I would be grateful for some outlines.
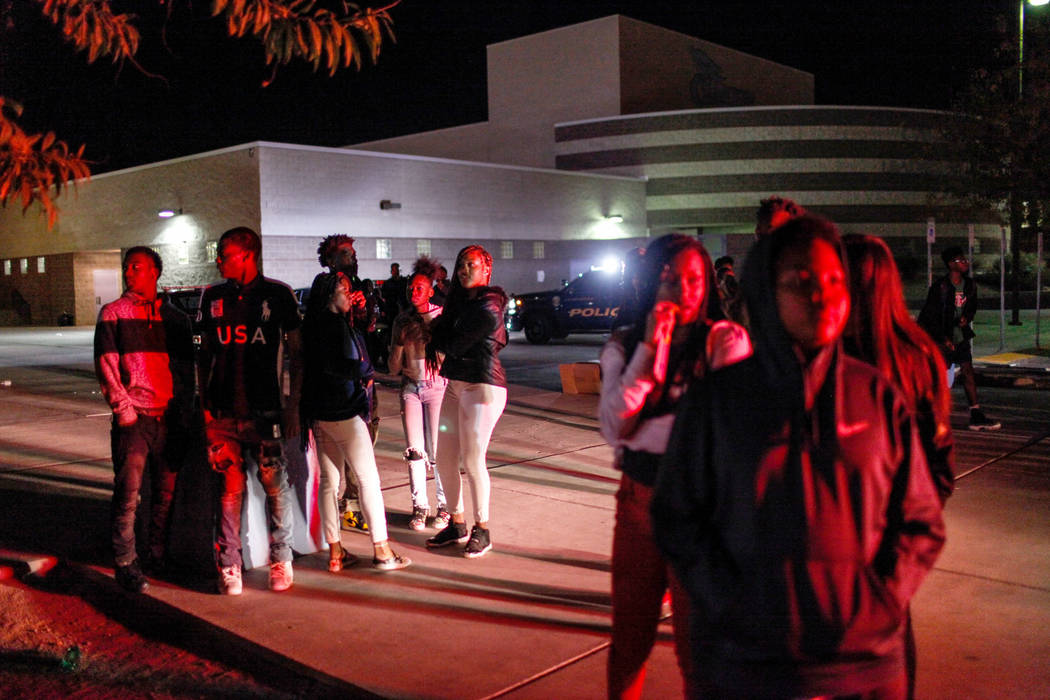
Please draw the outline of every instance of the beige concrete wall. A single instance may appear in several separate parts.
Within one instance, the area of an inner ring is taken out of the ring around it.
[[[5,257],[48,255],[81,251],[125,249],[135,245],[151,245],[161,253],[165,267],[162,284],[202,275],[210,277],[214,264],[204,260],[207,240],[216,240],[222,232],[236,225],[260,226],[257,152],[254,146],[243,146],[99,175],[80,185],[75,195],[63,194],[58,201],[61,211],[59,221],[52,231],[47,230],[43,219],[33,208],[23,217],[15,206],[0,210],[0,249]],[[170,219],[158,219],[157,212],[166,207],[181,208],[183,214]],[[179,260],[180,249],[187,251],[189,262],[183,265]]]
[[[553,123],[620,113],[620,93],[619,16],[611,16],[491,45],[487,49],[489,121],[494,131],[490,148],[496,155],[492,160],[536,167],[553,167]]]
[[[772,105],[808,105],[814,102],[814,75],[686,35],[625,17],[620,17],[620,50],[622,104],[618,113],[627,114],[722,106]],[[725,83],[700,79],[700,71],[719,71]],[[708,58],[715,66],[707,64]]]
[[[488,121],[460,126],[352,145],[351,149],[400,154],[408,154],[440,158],[490,162],[498,162],[491,151],[493,130]]]
[[[530,257],[532,241],[578,241],[616,239],[646,236],[645,183],[641,180],[559,172],[324,148],[262,143],[260,150],[261,227],[264,237],[263,258],[267,274],[297,287],[307,285],[319,269],[315,247],[327,234],[342,233],[356,238],[362,277],[386,279],[392,260],[409,266],[416,257],[417,240],[429,240],[434,254],[451,267],[455,253],[466,242],[514,242],[519,251],[527,248]],[[517,258],[508,265],[508,284],[531,279],[531,263]],[[391,241],[392,258],[376,258],[376,238]],[[381,210],[381,199],[399,203],[401,208]],[[603,217],[614,214],[625,217],[622,224],[608,223]]]
[[[33,292],[34,323],[54,323],[62,311],[74,312],[78,324],[95,322],[92,269],[100,265],[119,272],[121,251],[135,245],[151,245],[161,254],[165,269],[160,281],[162,286],[207,283],[217,278],[206,244],[234,225],[246,225],[258,229],[260,222],[257,148],[249,145],[97,175],[59,197],[60,217],[55,229],[48,231],[45,220],[35,206],[24,217],[18,207],[0,208],[0,260],[30,258],[30,272],[19,284]],[[45,256],[49,268],[41,280],[33,281],[37,256]],[[74,264],[61,256],[107,250],[101,259],[79,256]],[[164,208],[182,209],[182,215],[169,219],[158,219],[157,212]]]

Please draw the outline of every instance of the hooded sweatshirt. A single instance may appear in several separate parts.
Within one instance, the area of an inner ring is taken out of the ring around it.
[[[693,385],[680,405],[652,502],[654,534],[692,599],[692,649],[698,672],[728,696],[803,697],[860,693],[883,685],[903,672],[903,627],[907,604],[935,560],[945,538],[940,504],[916,435],[914,422],[897,392],[870,366],[845,356],[835,342],[804,366],[778,316],[772,280],[771,241],[766,236],[749,253],[744,279],[755,355],[711,374]]]
[[[116,416],[131,419],[138,412],[162,412],[168,409],[173,397],[192,397],[192,338],[189,318],[175,307],[161,299],[147,300],[127,290],[120,298],[103,306],[97,322],[94,339],[95,368],[103,394]]]

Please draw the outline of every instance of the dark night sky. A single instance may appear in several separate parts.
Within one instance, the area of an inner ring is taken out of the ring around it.
[[[221,22],[208,19],[209,0],[171,0],[174,15],[165,23],[157,0],[124,0],[140,15],[143,40],[138,59],[147,69],[165,76],[167,82],[145,77],[130,65],[120,70],[104,60],[90,66],[59,39],[57,30],[40,17],[34,0],[0,0],[0,11],[7,15],[6,28],[0,29],[0,94],[24,103],[23,126],[34,131],[52,129],[72,146],[85,142],[96,173],[258,140],[337,146],[486,119],[485,45],[582,21],[619,13],[814,73],[818,104],[872,105],[947,108],[971,68],[985,59],[996,39],[996,16],[1016,26],[1017,0],[960,0],[956,2],[735,1],[475,0],[405,0],[391,12],[398,43],[387,43],[376,67],[341,72],[333,79],[300,66],[284,67],[271,87],[260,87],[269,72],[254,41],[227,39]],[[1031,21],[1050,7],[1028,12]]]

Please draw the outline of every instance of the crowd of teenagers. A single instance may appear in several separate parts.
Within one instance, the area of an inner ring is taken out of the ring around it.
[[[755,239],[738,282],[731,257],[713,262],[698,238],[675,233],[658,238],[628,258],[619,324],[601,351],[600,425],[622,475],[617,497],[612,550],[612,640],[606,668],[609,698],[640,698],[648,659],[668,598],[685,697],[889,699],[913,697],[916,664],[908,604],[945,542],[942,508],[954,485],[948,364],[960,366],[974,430],[999,428],[977,405],[969,346],[976,294],[961,249],[944,250],[947,274],[932,286],[918,323],[908,315],[898,270],[888,247],[877,236],[841,235],[835,225],[784,199],[763,200]],[[333,573],[354,559],[340,546],[340,518],[363,522],[374,546],[373,567],[391,571],[411,564],[391,547],[376,457],[375,366],[398,376],[414,530],[437,528],[426,547],[459,546],[469,559],[491,551],[487,445],[507,401],[506,377],[497,355],[508,342],[503,318],[508,296],[490,284],[492,257],[478,244],[460,250],[450,281],[436,262],[423,256],[404,279],[396,265],[383,287],[386,309],[358,274],[352,238],[329,235],[318,248],[320,265],[302,317],[290,288],[259,273],[261,237],[243,226],[222,234],[216,263],[224,281],[206,288],[201,299],[196,367],[208,460],[220,485],[214,540],[220,592],[241,593],[241,509],[251,463],[266,494],[271,590],[292,586],[292,508],[284,441],[299,435],[304,448],[313,437],[320,467],[319,515]],[[150,248],[135,247],[124,255],[125,295],[102,308],[96,330],[96,366],[104,394],[113,409],[112,442],[115,476],[112,529],[117,581],[130,591],[148,588],[135,543],[135,511],[142,478],[151,478],[153,496],[145,570],[164,568],[166,526],[194,387],[190,321],[156,293],[162,259]],[[462,474],[470,485],[473,522],[468,530]],[[376,339],[376,316],[391,319],[385,338]],[[437,491],[432,509],[428,473]]]
[[[386,285],[390,306],[377,310],[369,283],[358,278],[353,239],[339,234],[323,239],[317,253],[324,270],[313,279],[303,315],[289,286],[260,274],[261,240],[256,231],[240,226],[221,235],[216,263],[223,281],[203,290],[197,327],[201,345],[194,356],[190,319],[157,293],[163,260],[147,246],[128,249],[123,260],[125,294],[102,308],[95,331],[96,368],[103,393],[113,410],[112,453],[115,474],[112,507],[112,540],[117,581],[127,590],[141,592],[148,588],[147,573],[161,573],[166,565],[165,544],[178,468],[192,439],[194,382],[199,391],[207,460],[216,475],[218,497],[214,544],[219,592],[233,596],[242,593],[242,510],[248,477],[253,465],[265,493],[269,548],[269,587],[278,592],[293,586],[293,496],[287,475],[286,442],[298,436],[303,450],[313,441],[319,465],[318,511],[329,554],[329,570],[337,573],[354,560],[341,546],[340,529],[349,523],[371,534],[374,568],[390,571],[410,566],[411,561],[391,547],[374,447],[377,427],[373,353],[378,318],[386,318],[385,360],[402,379],[400,398],[412,502],[411,529],[437,528],[425,545],[435,548],[461,544],[464,557],[475,558],[490,552],[487,444],[506,403],[506,379],[497,354],[508,342],[502,316],[508,299],[501,289],[489,286],[493,258],[480,246],[467,246],[458,255],[451,281],[447,281],[439,264],[423,256],[403,284],[396,265]],[[140,562],[135,537],[135,517],[143,477],[151,479],[152,504],[144,561]],[[468,534],[460,469],[466,472],[472,495],[473,522]],[[434,473],[437,507],[430,511],[427,472]]]

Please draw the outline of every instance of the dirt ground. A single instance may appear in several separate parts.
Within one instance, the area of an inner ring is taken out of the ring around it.
[[[23,582],[10,575],[0,575],[0,694],[5,698],[96,698],[119,699],[245,698],[284,699],[299,695],[273,689],[246,673],[165,642],[148,638],[116,621],[106,610],[120,605],[120,599],[107,600],[124,593],[100,593],[98,587],[61,571],[53,571],[45,578]]]

